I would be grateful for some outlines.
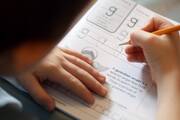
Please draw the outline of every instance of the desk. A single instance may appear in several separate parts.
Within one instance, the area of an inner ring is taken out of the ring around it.
[[[30,113],[34,116],[36,116],[41,120],[71,120],[73,119],[67,116],[62,112],[60,112],[57,110],[51,113],[48,112],[42,108],[31,99],[31,97],[26,94],[23,93],[15,88],[11,85],[5,81],[4,80],[0,80],[0,86],[1,86],[8,92],[12,95],[14,96],[22,102],[24,106],[24,111]],[[177,14],[178,11],[180,11],[180,1],[178,0],[134,0],[137,2],[158,13],[175,20],[180,22],[180,15]]]
[[[23,106],[23,108],[24,112],[30,115],[39,119],[40,120],[73,120],[72,118],[66,115],[62,112],[58,110],[56,110],[50,113],[44,109],[33,100],[30,96],[23,92],[17,89],[12,85],[8,83],[8,82],[1,78],[0,79],[0,86],[10,94],[18,99],[18,100],[22,102]]]

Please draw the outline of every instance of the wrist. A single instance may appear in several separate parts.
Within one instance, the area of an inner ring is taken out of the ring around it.
[[[169,97],[177,97],[177,96],[180,92],[180,74],[179,70],[175,70],[173,71],[172,71],[160,77],[159,76],[159,80],[156,80],[157,90],[158,94],[158,98],[160,101],[165,99]]]
[[[161,78],[162,79],[158,82],[157,83],[158,101],[157,116],[157,120],[179,120],[180,116],[180,77],[179,73],[174,72],[170,74],[167,74]]]

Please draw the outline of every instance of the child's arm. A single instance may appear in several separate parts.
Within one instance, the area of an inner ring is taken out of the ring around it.
[[[165,82],[159,83],[158,87],[158,105],[157,120],[180,120],[180,76],[178,72],[176,71],[172,71],[175,73],[171,73],[167,75],[166,75],[161,79]]]
[[[151,71],[152,77],[157,86],[158,97],[158,101],[157,120],[179,120],[180,118],[180,68],[179,70],[180,64],[180,42],[179,33],[177,32],[172,33],[168,35],[157,36],[150,33],[148,32],[152,32],[156,30],[165,28],[166,27],[172,26],[172,24],[168,22],[161,18],[157,17],[158,18],[153,18],[147,26],[145,26],[143,30],[140,30],[135,32],[131,34],[131,42],[132,44],[126,48],[127,58],[129,61],[138,62],[146,62],[149,66]]]
[[[84,56],[79,53],[69,50],[65,49],[55,48],[41,63],[41,64],[37,66],[33,72],[30,72],[17,77],[18,82],[22,85],[37,102],[48,109],[49,110],[53,110],[55,106],[54,104],[54,100],[47,93],[43,88],[41,85],[45,80],[48,80],[57,84],[59,84],[68,89],[88,103],[93,105],[94,101],[94,97],[92,93],[93,92],[101,96],[105,96],[107,94],[107,90],[106,89],[103,85],[104,82],[105,84],[105,77],[101,74],[94,68],[91,66],[92,62],[91,60]]]

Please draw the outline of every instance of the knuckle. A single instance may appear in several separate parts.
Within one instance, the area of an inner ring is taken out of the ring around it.
[[[132,41],[135,37],[136,33],[134,30],[132,33],[131,31],[130,38]]]
[[[59,61],[63,62],[67,60],[63,57],[60,56],[58,57]]]
[[[88,93],[86,89],[82,89],[81,93],[79,95],[80,97],[86,101],[87,101],[87,96],[89,96],[89,91]]]
[[[137,36],[138,30],[134,31],[130,34],[130,39],[133,44],[134,42],[137,38]]]
[[[62,59],[62,61],[61,59],[59,65],[62,65],[63,66],[67,64],[67,60],[66,59]]]
[[[86,87],[83,87],[80,93],[78,93],[81,98],[88,103],[93,104],[95,100],[91,92],[90,93],[90,89],[89,91]]]
[[[77,63],[81,63],[81,60],[78,58],[73,56],[74,62]]]
[[[82,56],[81,54],[82,58],[84,58],[86,60],[90,60],[89,57],[86,56],[82,54]]]
[[[92,75],[97,75],[98,74],[97,70],[92,67],[89,68],[90,73],[94,74]]]
[[[50,63],[46,65],[47,69],[50,71],[54,71],[58,70],[58,68],[56,64],[54,63]]]
[[[81,70],[81,69],[77,69],[76,72],[77,75],[82,75],[82,76],[86,73]]]
[[[58,56],[57,59],[58,57],[58,61],[62,62],[66,62],[66,58],[63,56]]]
[[[70,76],[68,79],[68,81],[70,81],[73,86],[76,82],[76,78],[74,76]]]
[[[156,43],[157,39],[157,37],[153,35],[149,35],[147,38],[147,40],[145,40],[145,45],[152,45]]]

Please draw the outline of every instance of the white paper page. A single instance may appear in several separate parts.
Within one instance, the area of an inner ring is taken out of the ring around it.
[[[60,46],[67,47],[76,50],[89,57],[94,61],[94,66],[100,71],[107,77],[107,81],[106,85],[109,91],[107,98],[96,97],[96,103],[92,106],[88,106],[76,97],[70,93],[58,87],[59,88],[55,90],[48,87],[48,91],[56,98],[57,102],[57,107],[62,110],[71,114],[76,117],[80,119],[87,120],[154,120],[156,111],[156,95],[155,88],[151,82],[150,83],[151,79],[148,70],[144,64],[131,63],[126,60],[126,56],[124,53],[124,46],[118,46],[123,42],[128,40],[128,34],[132,31],[139,28],[143,27],[148,21],[155,13],[139,5],[132,1],[128,0],[101,0],[96,3],[71,31],[64,39],[59,45]],[[56,88],[58,86],[53,86]]]
[[[152,16],[157,14],[139,5],[132,1],[128,0],[99,0],[92,8],[80,21],[71,31],[58,46],[67,47],[76,50],[89,57],[94,60],[94,66],[107,77],[107,81],[106,85],[109,91],[107,98],[102,98],[96,95],[96,101],[94,105],[90,106],[86,105],[83,101],[76,96],[73,95],[68,91],[54,84],[50,85],[52,87],[47,87],[48,92],[56,99],[56,107],[80,119],[85,120],[154,120],[156,111],[156,95],[155,88],[150,81],[151,79],[148,71],[146,67],[142,64],[129,63],[126,59],[124,52],[124,46],[118,46],[123,42],[128,40],[128,34],[132,31],[136,29],[140,28],[145,25]],[[16,81],[15,78],[11,78],[3,77],[8,81],[14,85],[21,90],[23,90]],[[178,23],[171,20],[174,24]]]

